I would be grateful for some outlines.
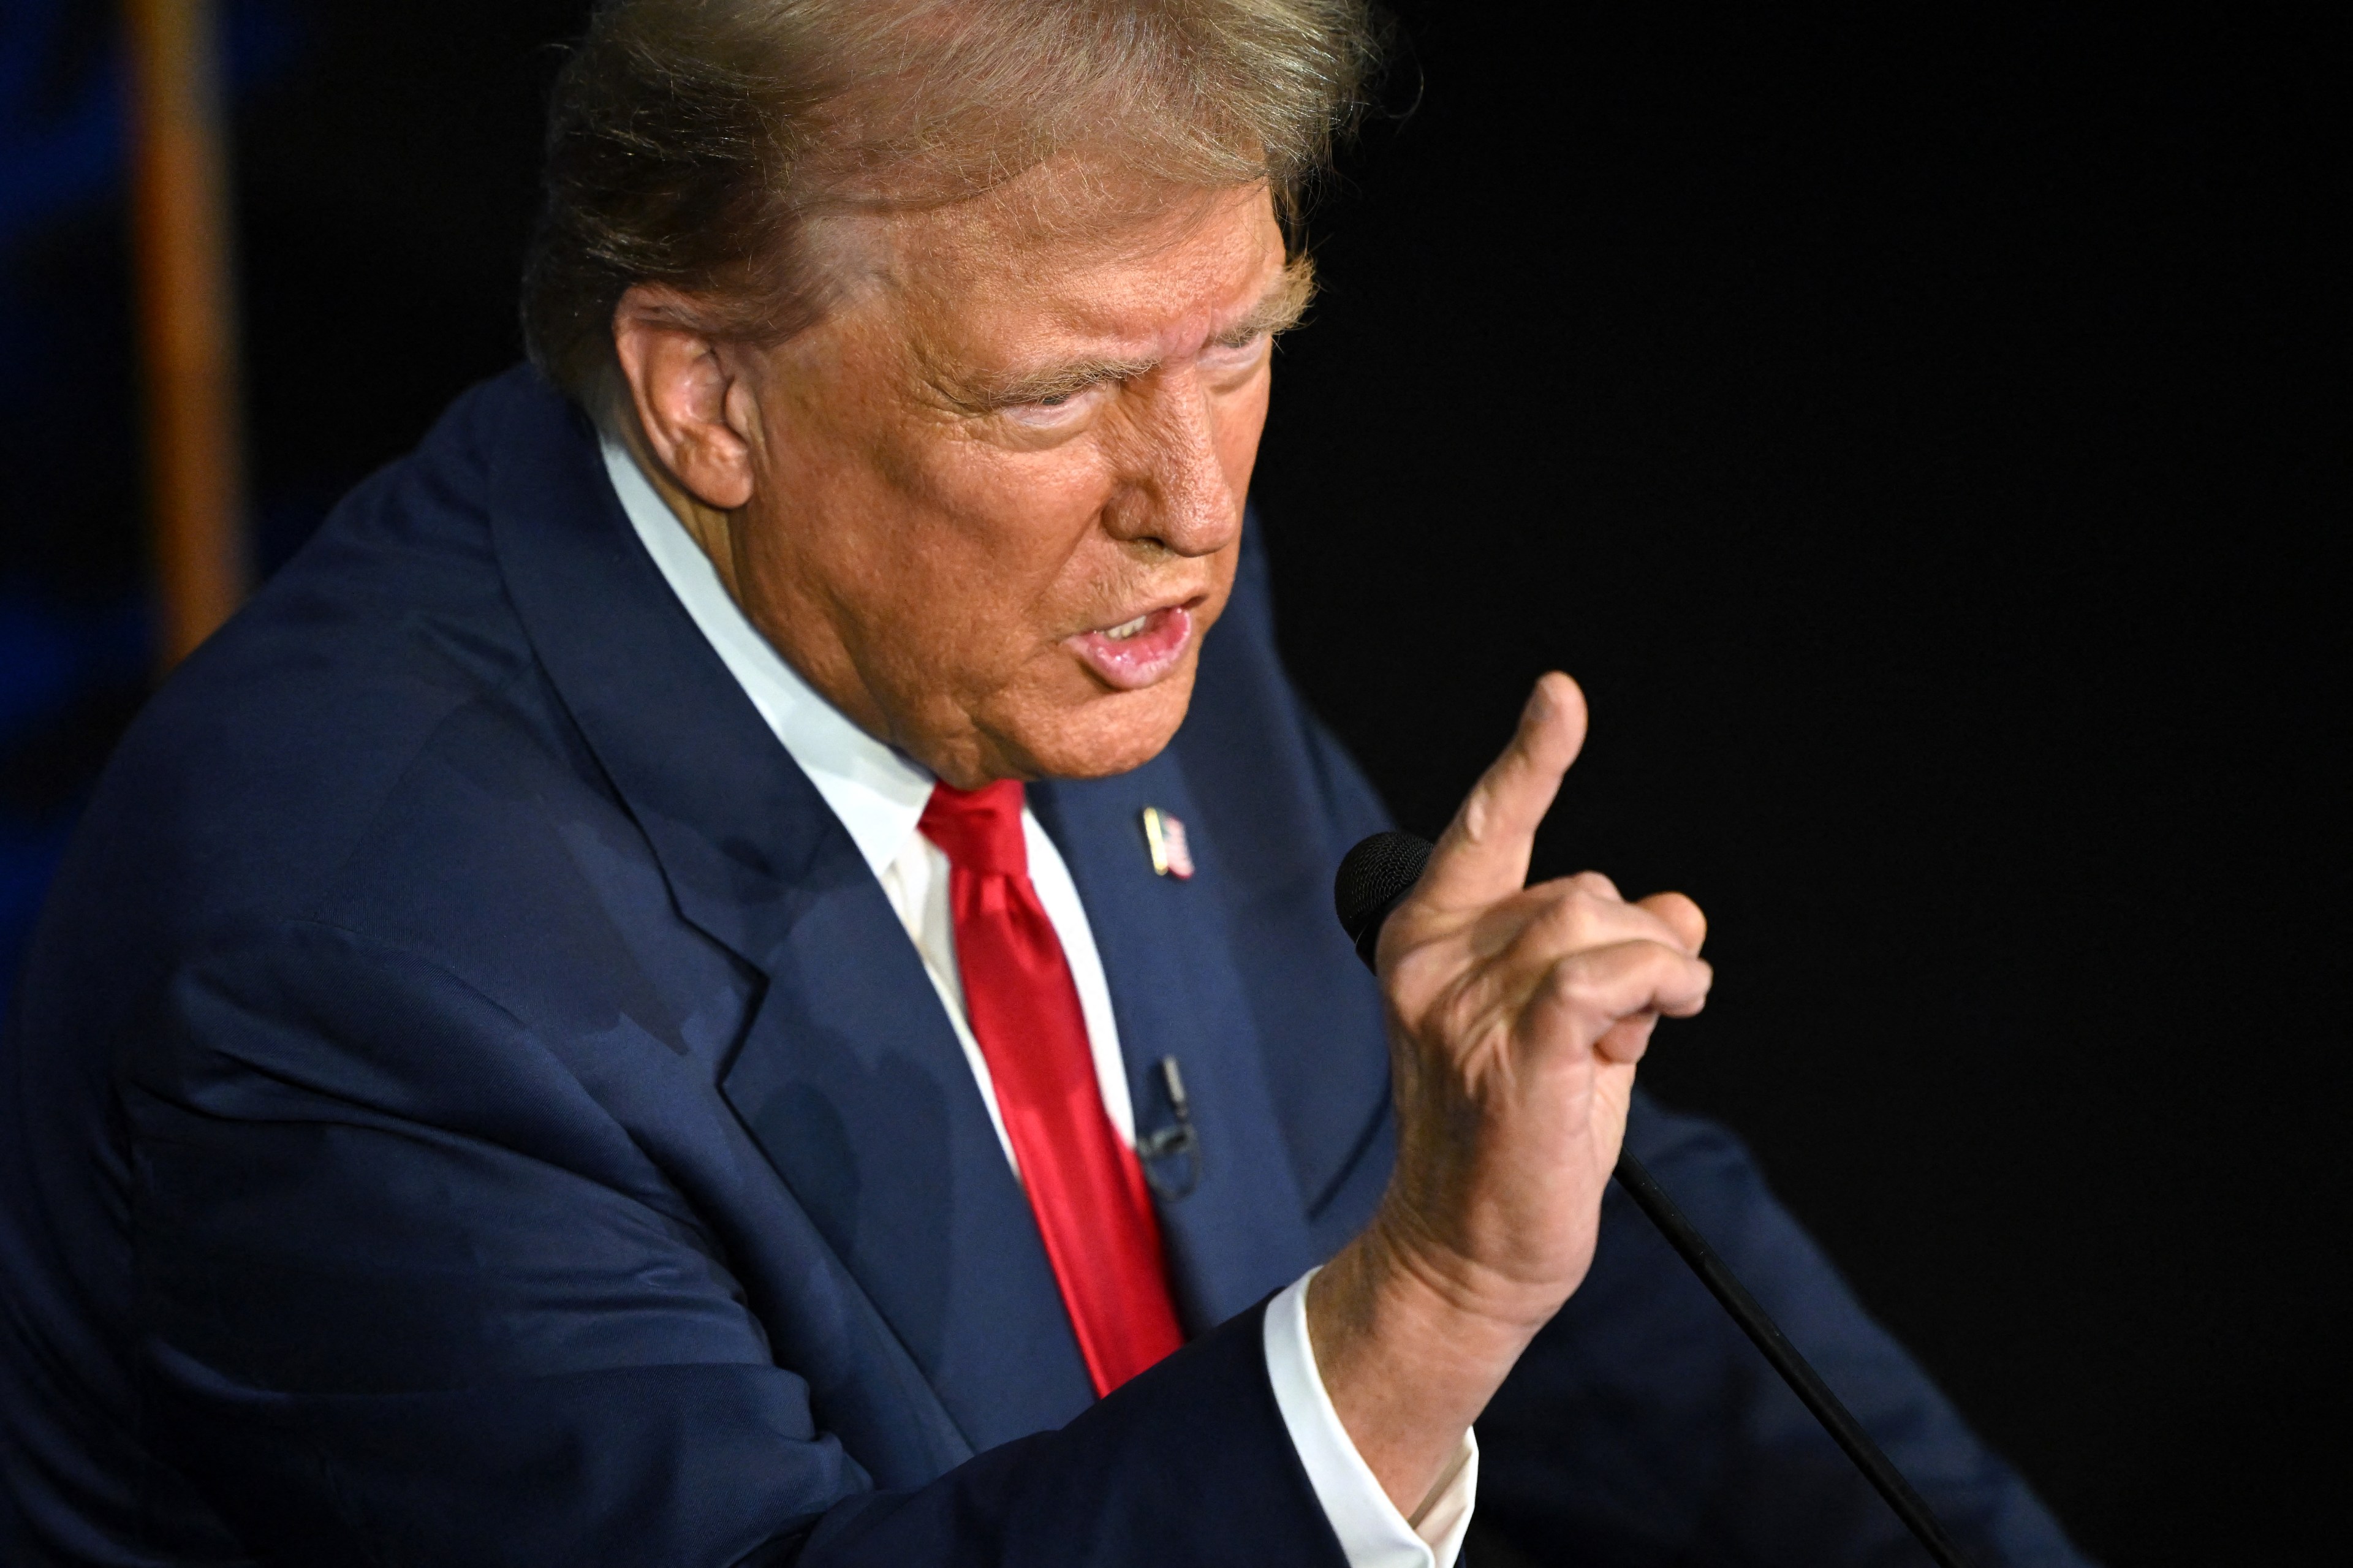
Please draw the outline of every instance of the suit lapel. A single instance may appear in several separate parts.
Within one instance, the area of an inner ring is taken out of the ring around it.
[[[1172,750],[1134,773],[1111,779],[1031,786],[1033,808],[1069,863],[1107,973],[1142,1138],[1173,1121],[1158,1063],[1172,1056],[1179,1066],[1200,1148],[1200,1178],[1188,1194],[1155,1195],[1185,1327],[1197,1335],[1286,1284],[1317,1260],[1259,1061],[1260,1041],[1239,984],[1222,900],[1232,895],[1214,844],[1191,841],[1197,874],[1188,880],[1154,873],[1141,818],[1147,805],[1196,824],[1202,819]]]
[[[771,984],[722,1089],[814,1220],[869,1293],[977,1448],[1066,1422],[1094,1397],[1023,1192],[1012,1175],[967,1064],[919,958],[854,845],[837,824],[805,889],[806,903],[767,957]]]
[[[595,753],[653,847],[682,916],[768,977],[765,994],[718,1088],[975,1448],[1066,1422],[1092,1394],[1024,1195],[1008,1166],[970,1071],[916,953],[854,844],[670,593],[628,525],[579,416],[544,389],[517,400],[514,416],[531,427],[494,446],[493,527],[502,569],[537,651]]]

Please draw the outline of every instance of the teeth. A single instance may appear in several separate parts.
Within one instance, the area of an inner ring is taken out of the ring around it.
[[[1135,636],[1144,628],[1149,615],[1138,616],[1122,625],[1108,629],[1103,635],[1115,640],[1126,640]]]

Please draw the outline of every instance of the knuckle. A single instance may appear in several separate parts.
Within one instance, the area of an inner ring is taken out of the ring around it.
[[[1548,946],[1577,946],[1580,938],[1589,931],[1593,918],[1592,904],[1575,890],[1563,889],[1550,893],[1533,922],[1541,941]]]
[[[1589,953],[1577,953],[1562,958],[1553,965],[1545,981],[1545,987],[1555,1000],[1578,1012],[1600,1010],[1606,987],[1606,980]]]
[[[1605,903],[1577,878],[1560,879],[1543,884],[1537,891],[1542,895],[1545,919],[1589,923]]]

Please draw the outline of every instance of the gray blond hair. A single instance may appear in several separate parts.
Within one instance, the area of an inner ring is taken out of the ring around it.
[[[1156,180],[1205,188],[1264,183],[1295,247],[1306,194],[1362,110],[1380,47],[1379,23],[1363,0],[606,0],[561,71],[551,100],[543,205],[522,288],[523,331],[533,358],[557,384],[595,410],[615,393],[612,317],[622,294],[635,283],[665,284],[693,302],[694,325],[716,335],[777,340],[806,325],[823,307],[804,231],[813,216],[858,206],[952,200],[988,189],[1060,154],[1077,154]]]

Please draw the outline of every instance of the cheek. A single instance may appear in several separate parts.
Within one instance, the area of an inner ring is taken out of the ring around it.
[[[866,584],[865,600],[977,596],[980,583],[1017,581],[1065,552],[1070,540],[1093,514],[1106,486],[1093,460],[1064,452],[1021,454],[994,450],[901,413],[833,445],[828,461],[784,477],[783,489],[802,499],[795,510],[821,514],[807,550]]]
[[[992,545],[1026,555],[1068,542],[1099,513],[1114,488],[1113,478],[1101,450],[1092,442],[1079,440],[1045,451],[1014,452],[976,447],[960,462],[958,510],[972,519],[979,534]]]
[[[1054,454],[966,455],[928,468],[923,485],[875,497],[869,516],[892,516],[892,525],[863,538],[856,568],[868,626],[888,629],[878,640],[895,645],[892,661],[938,695],[955,691],[965,703],[1018,681],[1044,647],[1088,616],[1117,563],[1095,560],[1089,540],[1110,487],[1094,463]]]
[[[931,592],[968,605],[967,625],[992,625],[1008,633],[1040,617],[1060,619],[1096,574],[1089,543],[1114,486],[1093,452],[1075,442],[1071,449],[1029,454],[980,453],[965,456],[949,467],[924,507],[921,541],[911,541],[925,555]]]

